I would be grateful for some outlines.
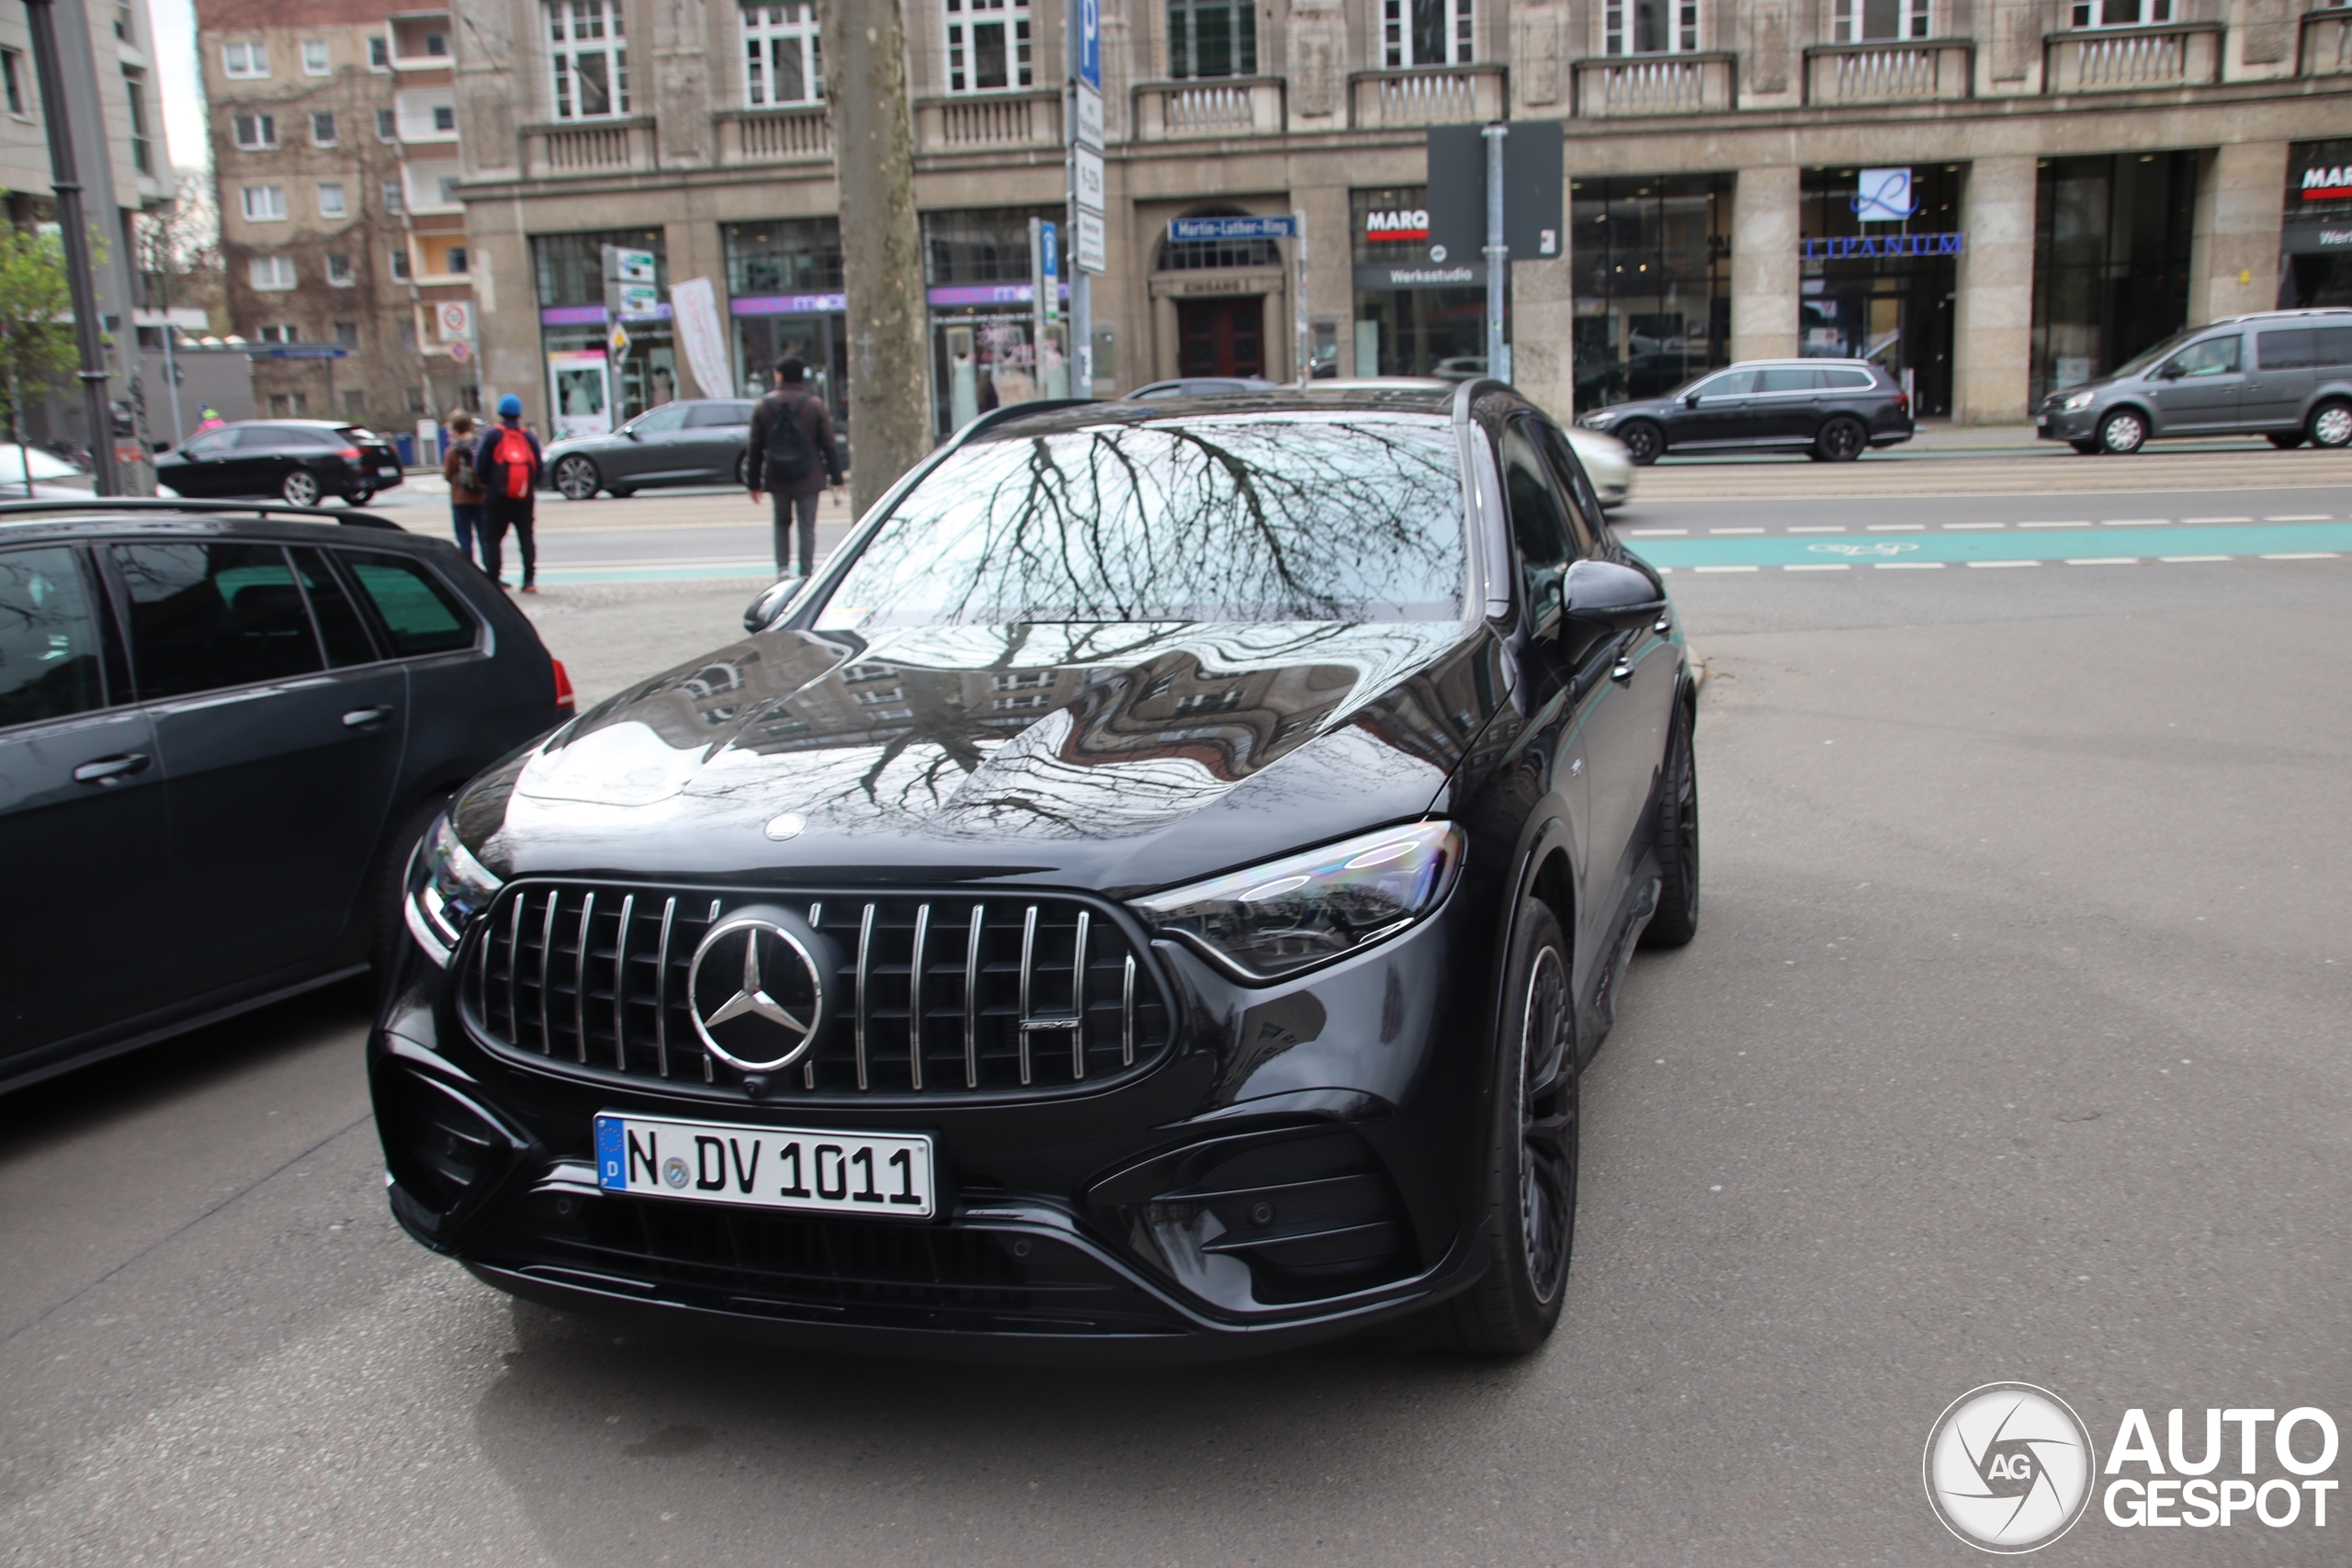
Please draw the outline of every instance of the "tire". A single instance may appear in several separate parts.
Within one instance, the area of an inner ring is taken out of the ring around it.
[[[2086,439],[2068,442],[2073,450],[2079,455],[2089,457],[2101,456],[2102,448],[2098,439]]]
[[[1487,1165],[1487,1230],[1495,1261],[1477,1283],[1440,1308],[1440,1337],[1456,1349],[1488,1355],[1521,1355],[1541,1347],[1560,1317],[1573,1239],[1578,1141],[1578,1051],[1576,1038],[1570,946],[1551,908],[1532,898],[1521,900],[1513,924],[1496,1051],[1496,1077]]]
[[[2298,430],[2291,432],[2270,432],[2267,437],[2272,446],[2280,450],[2291,450],[2302,446],[2309,438],[2305,432]]]
[[[379,981],[390,975],[401,942],[408,939],[403,906],[405,875],[411,853],[421,838],[454,796],[437,792],[412,808],[394,829],[367,890],[372,902],[373,924],[368,951],[369,963]]]
[[[1645,420],[1636,420],[1628,423],[1623,429],[1613,433],[1627,448],[1631,461],[1637,466],[1645,467],[1655,463],[1667,448],[1663,432],[1657,424]]]
[[[367,504],[374,498],[375,492],[370,487],[362,486],[350,492],[345,498],[348,505],[352,507],[359,507]]]
[[[1697,933],[1700,908],[1700,829],[1691,709],[1679,700],[1671,724],[1656,810],[1655,840],[1662,873],[1658,907],[1640,940],[1645,948],[1676,948],[1688,944]]]
[[[297,468],[288,471],[280,481],[279,492],[284,502],[291,506],[314,507],[321,503],[322,491],[318,479],[307,469]]]
[[[2308,436],[2313,446],[2326,449],[2341,449],[2352,444],[2352,403],[2332,399],[2313,410],[2307,426]]]
[[[585,456],[572,454],[558,461],[551,475],[553,486],[566,500],[585,501],[592,499],[603,486],[602,476],[595,463]]]
[[[2100,449],[2107,454],[2123,456],[2134,455],[2143,448],[2148,437],[2148,427],[2144,416],[2131,409],[2120,409],[2109,413],[2098,426],[2098,439]]]
[[[1859,421],[1848,416],[1836,416],[1826,422],[1817,433],[1813,450],[1822,461],[1847,462],[1856,460],[1868,446],[1868,433]]]

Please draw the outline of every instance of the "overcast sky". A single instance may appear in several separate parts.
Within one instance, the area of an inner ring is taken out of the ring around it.
[[[208,167],[210,162],[196,46],[193,0],[150,0],[166,132],[172,164],[176,167]]]

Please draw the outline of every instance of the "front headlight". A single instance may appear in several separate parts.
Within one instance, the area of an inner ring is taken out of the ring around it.
[[[1582,417],[1577,423],[1588,429],[1603,429],[1620,416],[1616,411],[1599,411]]]
[[[1442,904],[1460,868],[1464,837],[1450,822],[1423,822],[1378,831],[1134,901],[1133,906],[1157,932],[1184,940],[1243,979],[1279,979],[1374,944],[1409,927]]]
[[[446,966],[469,921],[487,909],[503,885],[478,861],[458,838],[447,815],[437,818],[419,846],[408,900],[407,923],[430,957]]]
[[[2090,407],[2096,400],[2096,394],[2088,390],[2073,393],[2065,398],[2061,406],[2063,412],[2077,412]]]

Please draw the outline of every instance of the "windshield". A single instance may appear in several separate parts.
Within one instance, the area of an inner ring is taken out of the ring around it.
[[[2140,375],[2176,350],[2205,328],[2199,327],[2178,333],[2130,358],[2110,374],[2114,379]]]
[[[1464,592],[1463,496],[1455,438],[1449,424],[1430,418],[1353,412],[1205,417],[1130,423],[978,443],[952,455],[905,498],[822,604],[819,629],[1037,622],[1435,620],[1459,617]]]

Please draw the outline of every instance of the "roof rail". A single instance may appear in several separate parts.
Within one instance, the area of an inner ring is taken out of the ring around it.
[[[278,517],[334,523],[343,525],[405,533],[398,524],[375,514],[345,509],[330,511],[322,507],[300,507],[276,502],[177,499],[159,497],[93,497],[87,500],[42,499],[0,502],[0,523],[12,517],[91,511],[175,513],[209,514],[253,514],[261,519]]]

